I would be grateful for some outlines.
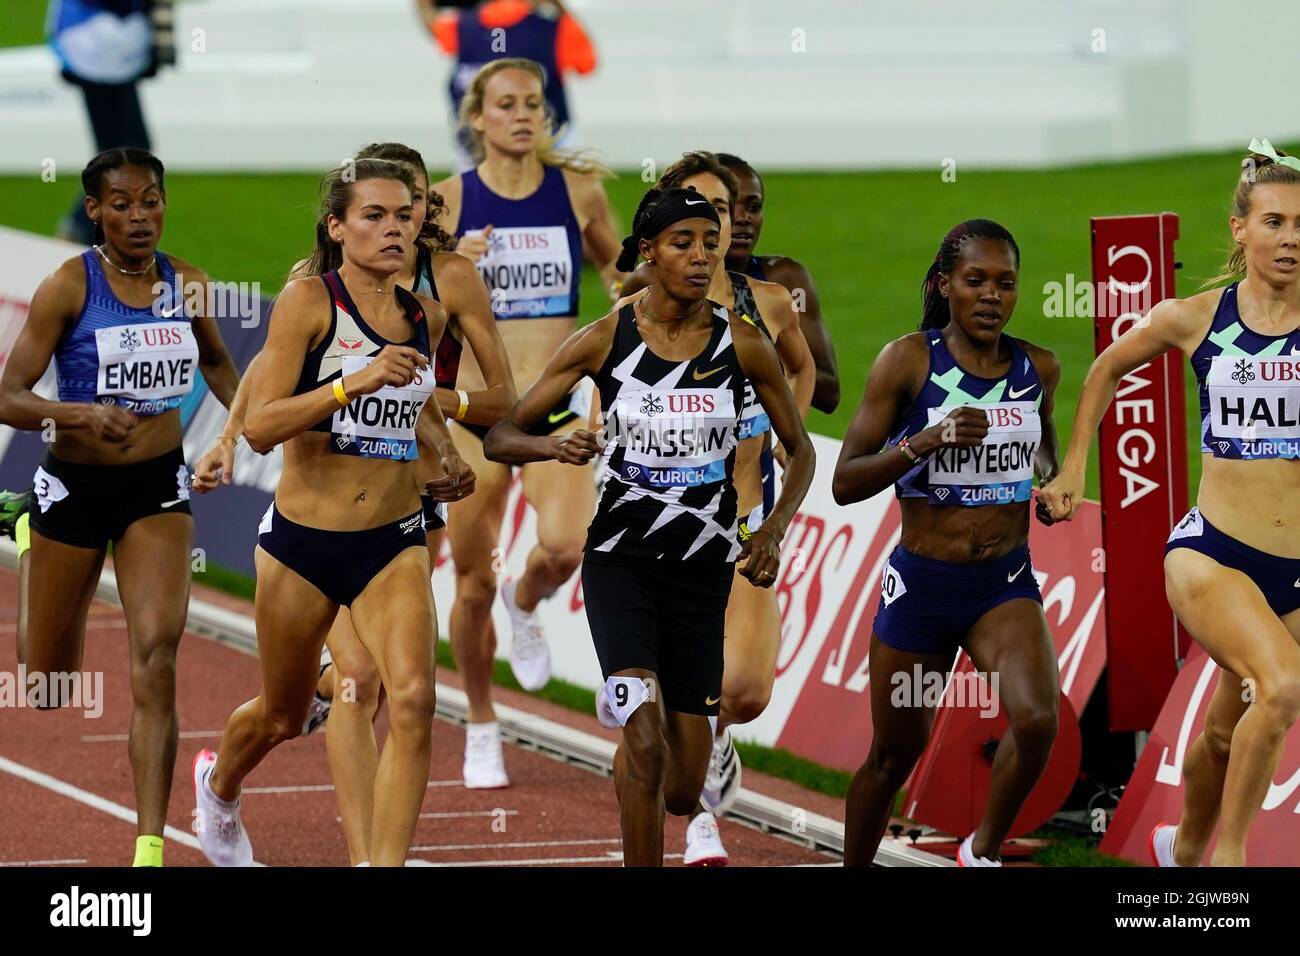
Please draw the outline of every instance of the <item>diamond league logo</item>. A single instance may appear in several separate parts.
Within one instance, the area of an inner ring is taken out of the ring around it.
[[[1231,447],[1230,442],[1224,441],[1219,441],[1218,445],[1222,453],[1227,454]]]
[[[351,438],[346,435],[338,435],[335,440],[337,445],[340,449],[346,448],[351,442]]]
[[[629,465],[626,469],[627,477],[635,479],[639,477],[640,471],[639,467],[635,465]]]
[[[935,490],[936,497],[941,501],[946,500],[946,498],[949,494],[949,489],[945,487],[936,488]]]

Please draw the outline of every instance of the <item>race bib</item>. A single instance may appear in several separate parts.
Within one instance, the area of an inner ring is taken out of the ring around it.
[[[414,460],[419,456],[415,435],[415,424],[434,387],[433,369],[417,369],[414,380],[405,387],[385,386],[375,393],[354,397],[350,403],[335,412],[331,424],[331,450],[335,453],[371,458],[398,460]],[[371,363],[372,357],[344,356],[341,361],[342,375],[355,375]]]
[[[1209,398],[1210,434],[1206,440],[1228,442],[1227,451],[1235,447],[1242,458],[1300,458],[1300,355],[1285,354],[1278,356],[1213,356],[1206,382]]]
[[[106,404],[118,404],[139,415],[155,415],[179,406],[183,397],[192,390],[199,354],[192,327],[186,321],[173,323],[161,322],[109,327],[95,330],[98,365],[96,393],[98,400]]]
[[[562,226],[541,227],[495,227],[488,238],[488,249],[478,263],[478,268],[490,291],[494,313],[500,318],[521,318],[570,315],[571,311],[571,293],[577,280],[573,273],[573,262],[566,229]],[[481,231],[466,234],[480,235]]]
[[[928,477],[932,496],[942,504],[981,505],[1027,501],[1031,495],[1035,456],[1041,436],[1041,424],[1036,402],[1002,402],[978,407],[988,415],[989,429],[982,443],[974,447],[945,447],[931,455],[928,464]],[[928,410],[929,425],[937,424],[953,409],[948,407]]]
[[[885,606],[889,606],[896,600],[906,593],[907,589],[901,577],[891,564],[886,563],[882,577],[882,598]]]
[[[615,403],[607,430],[607,438],[625,450],[617,472],[626,482],[657,487],[687,487],[723,481],[726,477],[726,460],[734,445],[736,420],[734,395],[729,388],[712,389],[644,389],[622,394]]]

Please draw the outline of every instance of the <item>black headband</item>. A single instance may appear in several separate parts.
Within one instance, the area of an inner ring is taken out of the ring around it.
[[[621,253],[615,267],[622,271],[631,271],[639,254],[639,240],[644,239],[650,240],[669,227],[683,220],[704,217],[720,227],[720,216],[710,201],[701,194],[692,190],[673,189],[664,192],[652,202],[647,212],[636,223],[632,234],[623,240]]]

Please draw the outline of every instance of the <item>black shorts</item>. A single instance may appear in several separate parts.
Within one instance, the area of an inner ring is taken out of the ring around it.
[[[152,459],[125,465],[88,465],[62,461],[47,451],[33,478],[35,498],[31,512],[30,527],[44,537],[74,546],[99,550],[122,537],[129,526],[138,520],[158,514],[190,514],[190,474],[180,447]]]
[[[447,503],[438,501],[429,496],[421,495],[422,512],[424,519],[424,532],[428,532],[442,529],[446,527],[447,517]]]
[[[406,548],[427,546],[423,537],[424,517],[420,510],[402,519],[374,528],[357,531],[336,531],[312,528],[295,523],[284,517],[273,503],[264,516],[259,529],[258,544],[264,551],[295,572],[337,605],[350,606],[371,580]]]
[[[668,711],[709,716],[718,715],[722,681],[725,614],[734,574],[734,563],[643,559],[588,551],[583,559],[582,576],[586,613],[604,678],[626,668],[645,668],[658,676],[658,691]]]

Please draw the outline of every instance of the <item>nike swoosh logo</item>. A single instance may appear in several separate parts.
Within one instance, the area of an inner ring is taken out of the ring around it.
[[[698,369],[694,370],[692,374],[695,381],[700,381],[709,377],[723,370],[726,366],[722,366],[702,373]]]
[[[1298,578],[1295,582],[1293,586],[1297,588],[1300,588],[1300,578]]]
[[[1018,575],[1023,571],[1027,564],[1022,564],[1016,571],[1008,575],[1007,579],[1008,583],[1013,582]]]
[[[180,312],[183,306],[177,306],[169,311],[159,311],[159,317],[164,318],[168,318],[174,316]]]
[[[706,697],[705,706],[712,706],[719,703],[720,699],[720,695],[719,697],[712,698]]]
[[[1008,398],[1014,399],[1026,394],[1036,388],[1036,385],[1030,385],[1019,391],[1012,389],[1008,389]]]
[[[685,200],[685,204],[688,205],[707,204],[707,201],[703,200],[698,200],[694,201],[690,200]]]
[[[557,413],[553,412],[548,415],[548,423],[552,424],[556,424],[571,414],[569,410],[567,410]]]
[[[1296,355],[1300,355],[1300,346],[1293,346],[1290,351],[1291,354]]]
[[[178,504],[181,503],[182,499],[175,499],[170,501],[162,503],[161,506],[163,508],[169,508]]]

